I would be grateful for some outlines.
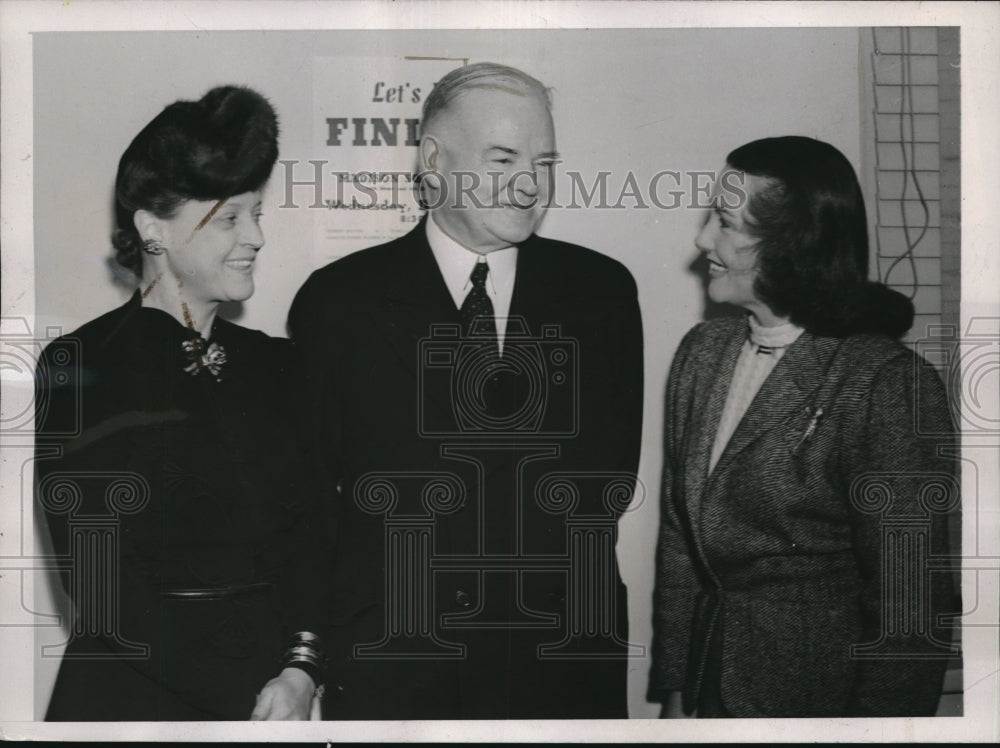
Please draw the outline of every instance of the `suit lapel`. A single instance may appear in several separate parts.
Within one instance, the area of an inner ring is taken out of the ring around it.
[[[746,326],[744,321],[729,328],[729,335],[722,336],[707,349],[705,355],[695,365],[697,380],[693,389],[693,399],[691,410],[693,424],[684,461],[685,493],[687,512],[695,537],[699,538],[700,508],[703,491],[708,482],[708,468],[713,445],[735,366],[741,348],[746,339]]]
[[[505,329],[505,355],[512,355],[511,350],[518,345],[518,340],[537,340],[542,331],[542,325],[557,324],[561,326],[563,335],[566,310],[570,308],[566,303],[565,298],[568,289],[555,278],[550,258],[538,237],[533,234],[518,246],[514,284]],[[484,461],[484,474],[488,479],[500,471],[509,471],[516,452],[508,450],[499,450],[489,453]],[[505,396],[513,402],[519,397],[516,393],[508,391]],[[515,462],[520,468],[526,462],[518,458]],[[515,382],[511,380],[508,384],[515,387]]]
[[[519,245],[515,278],[510,307],[509,317],[523,317],[530,327],[529,334],[533,336],[540,334],[540,324],[563,324],[566,311],[569,307],[567,298],[576,290],[564,282],[540,238],[533,234]],[[509,320],[507,334],[513,333]]]
[[[738,425],[722,454],[713,472],[713,476],[726,470],[733,459],[767,432],[780,424],[796,411],[801,408],[825,379],[830,359],[839,347],[839,342],[832,338],[818,338],[805,332],[790,347],[767,378]]]
[[[420,341],[431,336],[437,326],[460,325],[459,315],[426,238],[424,225],[422,221],[414,230],[400,241],[396,251],[387,264],[381,301],[374,309],[376,327],[398,356],[402,370],[411,373],[415,382],[420,375]],[[447,393],[428,393],[442,408],[452,408]]]
[[[441,321],[445,322],[457,320],[457,311],[426,237],[423,221],[414,230],[400,240],[397,250],[385,272],[384,296],[386,303],[396,309],[409,309],[419,314],[420,320]],[[403,321],[391,315],[387,315],[394,323]],[[397,329],[394,325],[391,330]]]

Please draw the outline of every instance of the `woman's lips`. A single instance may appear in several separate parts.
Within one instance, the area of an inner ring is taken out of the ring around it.
[[[722,275],[727,272],[727,268],[723,265],[713,260],[709,259],[709,275],[712,277],[717,277]]]

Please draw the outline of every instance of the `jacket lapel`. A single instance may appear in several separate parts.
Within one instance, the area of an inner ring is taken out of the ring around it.
[[[522,317],[531,329],[526,332],[532,337],[540,334],[540,324],[558,324],[564,327],[567,310],[578,308],[571,301],[577,290],[565,280],[538,236],[533,234],[519,245],[515,278],[508,318]],[[507,334],[514,332],[508,320]],[[564,328],[561,334],[567,334]]]
[[[385,271],[381,302],[374,309],[376,327],[398,356],[402,370],[411,373],[416,383],[421,371],[421,341],[430,337],[442,327],[453,326],[456,333],[460,324],[459,315],[426,238],[424,223],[422,222],[409,234],[402,238]],[[443,408],[451,409],[449,394],[427,392]]]
[[[831,357],[839,347],[839,341],[832,338],[819,338],[804,332],[796,342],[792,344],[767,378],[738,425],[720,457],[712,475],[721,474],[738,455],[763,435],[783,422],[791,415],[804,406],[806,402],[825,380]]]
[[[384,276],[383,302],[376,311],[378,327],[405,363],[411,364],[410,369],[416,371],[412,364],[417,361],[418,341],[429,336],[433,325],[459,323],[458,312],[435,260],[421,222],[401,243]]]
[[[713,445],[735,366],[741,348],[746,339],[746,322],[729,327],[729,335],[720,337],[695,364],[697,380],[693,388],[693,396],[690,410],[692,427],[685,452],[684,469],[685,498],[688,516],[695,538],[699,537],[700,508],[703,492],[708,482],[708,468]]]
[[[514,284],[505,329],[504,355],[514,357],[513,348],[539,339],[543,325],[560,325],[561,335],[567,335],[565,328],[567,310],[576,308],[566,298],[575,290],[560,281],[548,254],[536,235],[532,234],[518,246]],[[487,453],[488,457],[483,461],[485,478],[489,478],[501,471],[509,471],[512,463],[516,463],[519,471],[526,463],[527,452],[521,455],[512,449],[501,449]],[[509,398],[511,402],[518,402],[525,394],[508,391],[504,396]],[[515,387],[515,382],[511,379],[508,384]],[[553,459],[554,455],[539,459]]]

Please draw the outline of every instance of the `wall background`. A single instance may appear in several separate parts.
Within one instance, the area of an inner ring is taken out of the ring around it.
[[[643,186],[658,170],[707,171],[720,167],[727,151],[747,141],[768,135],[801,134],[832,142],[859,168],[861,79],[857,28],[800,29],[688,29],[535,31],[107,32],[42,33],[34,35],[34,217],[36,330],[55,325],[67,331],[123,302],[130,294],[109,271],[112,186],[118,158],[136,132],[170,101],[197,98],[213,85],[242,82],[269,96],[282,118],[281,159],[330,159],[334,155],[313,138],[313,57],[426,55],[491,60],[519,66],[555,89],[554,117],[563,170],[578,169],[592,182],[598,171],[608,171],[613,203],[629,169]],[[683,334],[703,316],[702,283],[689,267],[696,254],[692,243],[704,211],[693,209],[552,210],[539,233],[592,247],[624,262],[638,281],[646,341],[646,404],[640,479],[647,489],[646,499],[622,519],[618,553],[630,600],[631,640],[648,646],[662,413],[662,390],[671,357]],[[263,226],[267,240],[256,269],[257,291],[235,318],[242,324],[282,336],[290,299],[314,266],[312,217],[301,199],[299,209],[280,209],[282,185],[273,179],[266,199]],[[658,709],[644,700],[648,662],[636,659],[630,674],[630,710],[632,717],[653,717]],[[59,659],[39,660],[36,675],[36,717],[42,717]],[[55,628],[38,628],[35,644],[59,642],[65,636]],[[58,602],[46,592],[36,596],[36,610],[55,611]]]

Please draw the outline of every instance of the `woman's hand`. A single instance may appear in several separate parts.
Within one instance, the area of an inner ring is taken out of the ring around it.
[[[311,677],[299,668],[287,667],[278,676],[268,681],[258,695],[255,707],[250,717],[251,720],[308,720],[310,716],[310,709],[313,695],[316,687]]]

